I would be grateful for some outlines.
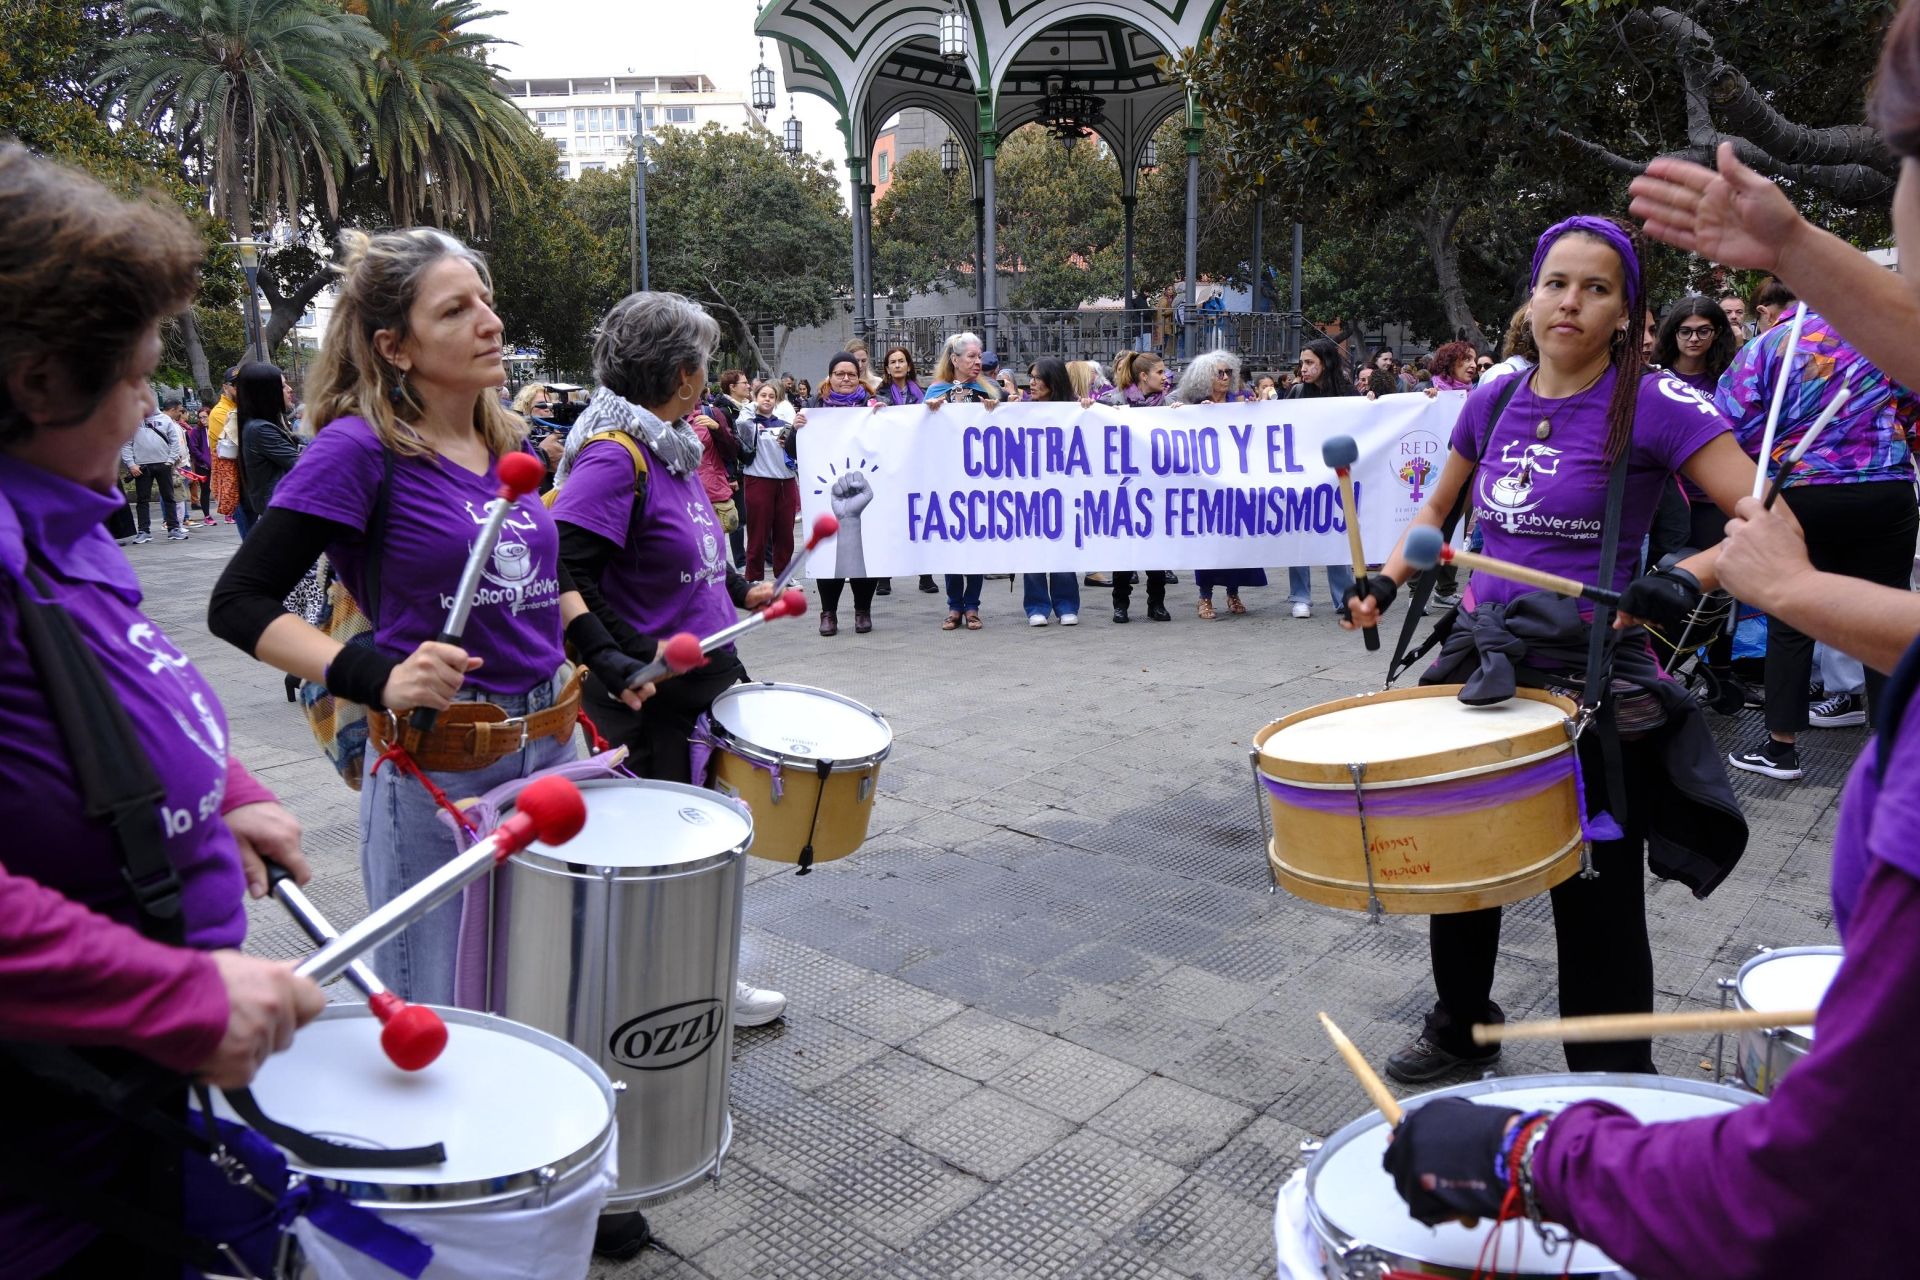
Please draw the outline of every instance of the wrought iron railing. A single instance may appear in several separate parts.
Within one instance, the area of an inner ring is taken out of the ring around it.
[[[875,352],[900,344],[912,350],[917,368],[931,369],[948,335],[968,331],[980,334],[1005,365],[1023,370],[1034,361],[1049,356],[1067,360],[1095,360],[1108,367],[1125,350],[1149,350],[1176,364],[1211,349],[1227,349],[1241,356],[1248,371],[1276,369],[1296,362],[1300,343],[1322,335],[1317,327],[1303,322],[1297,330],[1285,313],[1199,312],[1190,328],[1176,324],[1165,310],[1143,308],[1088,310],[999,310],[992,334],[988,334],[983,315],[977,311],[915,317],[880,317],[876,323]]]

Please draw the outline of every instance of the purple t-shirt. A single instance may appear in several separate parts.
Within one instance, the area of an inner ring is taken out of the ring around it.
[[[218,697],[184,654],[141,612],[139,580],[103,524],[121,500],[0,454],[0,750],[0,829],[7,831],[0,866],[121,924],[134,925],[137,911],[121,877],[118,848],[104,823],[87,818],[74,773],[22,635],[14,584],[25,581],[26,547],[97,658],[164,790],[160,813],[168,855],[183,881],[182,902],[187,942],[199,950],[238,946],[245,936],[244,881],[234,840],[220,813],[228,775],[228,729]],[[55,966],[93,965],[94,980],[70,992],[63,1022],[34,1018],[36,1032],[78,1043],[128,1045],[179,1068],[211,1051],[226,1023],[226,1001],[219,988],[187,980],[192,969],[167,973],[105,920],[95,929],[64,932],[62,944],[34,950],[44,915],[7,920],[0,956],[25,946]],[[0,1254],[7,1274],[38,1275],[74,1252],[96,1232],[48,1207],[0,1192]],[[68,1108],[24,1113],[6,1141],[24,1151],[59,1150],[67,1167],[104,1181],[126,1157],[108,1145],[97,1120]],[[10,981],[33,983],[38,994],[70,989],[72,973],[39,977],[12,973]]]
[[[647,494],[644,504],[634,502],[635,468],[632,456],[620,441],[608,440],[588,444],[578,454],[555,503],[553,517],[610,540],[617,548],[599,583],[608,604],[640,634],[660,639],[683,630],[703,637],[731,624],[737,615],[727,591],[725,535],[697,473],[677,478],[649,448]]]
[[[1673,377],[1700,392],[1705,399],[1713,400],[1720,380],[1705,373],[1689,374],[1674,370],[1667,370]],[[1680,479],[1681,487],[1690,504],[1697,504],[1711,501],[1703,490],[1682,475]]]
[[[1492,433],[1485,457],[1470,479],[1474,508],[1488,556],[1588,582],[1597,581],[1610,466],[1604,456],[1607,408],[1616,376],[1610,368],[1590,390],[1569,399],[1550,400],[1534,395],[1527,373]],[[1668,478],[1713,438],[1730,430],[1711,403],[1692,388],[1663,373],[1642,380],[1631,444],[1617,563],[1611,585],[1622,590],[1633,576],[1639,547]],[[1454,451],[1475,460],[1493,403],[1505,378],[1476,386],[1456,423],[1450,442]],[[1507,602],[1536,588],[1484,574],[1474,574],[1469,589],[1471,603]],[[1548,439],[1539,439],[1536,425],[1550,419]]]
[[[387,655],[401,659],[440,634],[463,568],[499,486],[493,462],[482,476],[437,456],[393,456],[385,538],[379,561],[379,607],[374,643]],[[519,695],[551,680],[563,660],[558,541],[554,522],[536,495],[522,496],[508,518],[477,591],[460,645],[485,663],[466,679],[484,693]],[[356,535],[327,545],[328,560],[357,601],[364,602],[369,549],[366,536],[383,476],[382,445],[366,420],[351,416],[325,426],[275,490],[271,504],[330,520],[356,530]]]

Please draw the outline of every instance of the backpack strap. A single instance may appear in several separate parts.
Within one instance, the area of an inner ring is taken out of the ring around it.
[[[1400,633],[1389,667],[1386,683],[1387,688],[1427,652],[1439,638],[1438,633],[1409,657],[1407,652],[1438,579],[1439,569],[1437,565],[1419,572],[1414,579]],[[1496,396],[1479,443],[1474,465],[1441,527],[1443,541],[1449,541],[1470,504],[1473,481],[1490,445],[1494,431],[1527,374],[1524,370],[1509,378]]]
[[[635,437],[623,430],[615,428],[604,430],[590,435],[581,443],[581,452],[594,443],[610,440],[617,442],[625,448],[635,468],[634,493],[637,500],[643,500],[646,492],[649,466],[645,451]],[[541,496],[542,504],[552,509],[559,496],[561,486],[557,483]]]

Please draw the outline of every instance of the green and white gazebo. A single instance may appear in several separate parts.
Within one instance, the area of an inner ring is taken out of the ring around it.
[[[777,41],[788,90],[812,93],[833,104],[846,142],[853,229],[855,327],[870,339],[876,327],[870,249],[873,187],[867,165],[877,133],[899,111],[917,107],[943,119],[959,142],[974,179],[980,263],[994,263],[995,154],[1000,141],[1019,127],[1038,122],[1063,138],[1098,135],[1119,162],[1125,223],[1123,293],[1132,307],[1136,178],[1154,133],[1169,117],[1183,116],[1186,144],[1185,289],[1189,327],[1195,314],[1197,251],[1196,208],[1203,118],[1192,88],[1160,70],[1159,60],[1194,46],[1210,33],[1226,0],[766,0],[755,25],[758,33]],[[995,270],[976,273],[983,338],[994,348],[1001,319]]]

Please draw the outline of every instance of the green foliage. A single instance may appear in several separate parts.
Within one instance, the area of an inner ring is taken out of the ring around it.
[[[1105,147],[1085,140],[1068,149],[1037,126],[1017,130],[1000,145],[996,162],[997,252],[1002,270],[1014,278],[1003,302],[1017,308],[1068,309],[1090,299],[1118,295],[1121,279],[1122,212],[1119,200],[1120,178],[1112,155]]]
[[[973,288],[976,245],[976,218],[971,181],[967,173],[946,174],[941,171],[937,151],[931,148],[912,152],[895,165],[887,194],[874,206],[874,289],[900,299],[915,293]]]

